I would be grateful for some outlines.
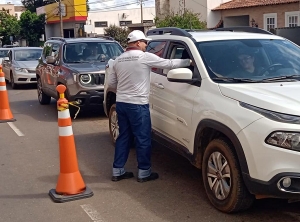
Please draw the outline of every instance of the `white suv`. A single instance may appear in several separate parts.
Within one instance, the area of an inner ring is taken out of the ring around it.
[[[168,59],[190,57],[196,66],[171,70],[151,69],[151,82],[150,105],[153,134],[153,139],[181,154],[202,171],[203,180],[208,197],[211,202],[218,210],[229,213],[244,210],[250,207],[255,198],[269,198],[300,199],[300,54],[300,48],[290,41],[260,29],[247,27],[242,28],[236,27],[229,30],[219,29],[211,31],[189,31],[176,28],[159,28],[148,31],[147,35],[152,39],[148,45],[147,51],[151,52]],[[105,86],[105,96],[104,103],[105,111],[109,118],[109,127],[113,140],[117,139],[118,133],[117,115],[115,109],[115,92]],[[110,61],[106,71],[106,76],[110,73],[112,66]]]

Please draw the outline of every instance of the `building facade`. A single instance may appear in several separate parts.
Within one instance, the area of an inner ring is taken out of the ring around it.
[[[104,29],[110,26],[111,25],[115,25],[121,27],[125,27],[129,25],[137,23],[141,23],[141,9],[139,8],[133,8],[135,9],[116,10],[108,11],[90,12],[88,13],[87,24],[88,30],[86,30],[88,34],[90,33],[94,33],[102,35],[104,34]],[[152,23],[154,22],[155,14],[155,7],[144,7],[143,10],[143,23]]]
[[[207,22],[207,26],[208,28],[212,28],[216,26],[219,22],[221,18],[221,13],[218,11],[213,11],[211,10],[219,6],[224,3],[231,1],[229,0],[199,0],[195,1],[189,0],[156,0],[155,5],[156,9],[156,13],[159,18],[161,18],[172,11],[176,13],[185,10],[183,9],[187,9],[195,13],[199,13],[200,15],[200,19],[201,21],[205,21]]]

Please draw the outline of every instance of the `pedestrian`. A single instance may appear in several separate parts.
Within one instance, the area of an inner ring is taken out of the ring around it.
[[[160,176],[156,173],[151,171],[151,123],[149,105],[150,77],[150,72],[151,68],[170,69],[190,66],[193,62],[189,59],[164,59],[154,54],[146,52],[147,43],[150,39],[146,37],[142,31],[135,30],[128,34],[127,40],[128,46],[125,52],[118,57],[113,63],[112,73],[108,77],[107,83],[109,87],[116,89],[116,110],[118,118],[119,130],[119,135],[116,141],[115,150],[112,181],[117,181],[134,177],[133,172],[126,172],[124,167],[127,161],[133,138],[135,139],[138,168],[138,173],[137,182],[144,182],[157,179]]]

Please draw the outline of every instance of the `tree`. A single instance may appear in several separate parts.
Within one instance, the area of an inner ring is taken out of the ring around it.
[[[36,12],[36,8],[50,4],[57,2],[54,0],[44,0],[46,1],[42,0],[21,0],[21,2],[25,8],[31,12],[35,13]]]
[[[2,44],[11,44],[10,37],[11,35],[15,41],[16,40],[20,32],[20,27],[16,17],[9,14],[4,10],[0,11],[0,35],[2,38]]]
[[[129,32],[128,28],[125,28],[119,27],[115,25],[110,25],[110,26],[104,29],[105,35],[113,38],[117,41],[123,46],[121,47],[126,47],[127,45],[127,37],[129,33]]]
[[[156,17],[155,20],[156,27],[176,27],[186,29],[205,29],[206,27],[206,22],[204,21],[200,21],[200,13],[193,13],[193,12],[189,10],[185,10],[184,12],[179,11],[181,12],[174,13],[176,12],[172,11],[162,19]]]
[[[45,15],[39,15],[39,16],[35,13],[30,12],[32,11],[27,10],[21,14],[19,23],[21,28],[20,33],[21,36],[27,40],[30,46],[32,46],[36,45],[39,41],[39,39],[44,32],[45,30]]]

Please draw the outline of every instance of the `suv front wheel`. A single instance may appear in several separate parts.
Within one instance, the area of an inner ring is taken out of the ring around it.
[[[38,78],[37,81],[37,87],[38,99],[40,104],[45,105],[49,104],[51,100],[51,97],[45,94],[42,89],[42,83],[41,78]]]
[[[202,175],[205,188],[206,192],[211,203],[219,210],[223,212],[230,213],[245,210],[251,206],[254,200],[254,196],[250,194],[244,184],[238,162],[236,157],[231,148],[231,146],[226,140],[220,139],[215,139],[210,142],[205,150],[203,158],[202,167]]]
[[[110,109],[109,114],[109,129],[113,143],[115,143],[117,138],[119,134],[119,128],[117,115],[116,108],[116,104],[113,104]]]

